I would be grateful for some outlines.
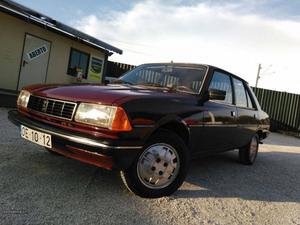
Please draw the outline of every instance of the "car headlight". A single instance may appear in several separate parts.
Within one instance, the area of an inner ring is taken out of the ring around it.
[[[118,131],[129,131],[132,129],[130,123],[126,114],[124,110],[120,107],[103,105],[99,104],[84,103],[80,103],[75,115],[75,121],[78,122],[96,126],[107,128],[111,130]]]
[[[27,90],[22,90],[19,95],[18,98],[17,102],[17,106],[26,108],[29,101],[30,96],[30,92],[26,91]]]

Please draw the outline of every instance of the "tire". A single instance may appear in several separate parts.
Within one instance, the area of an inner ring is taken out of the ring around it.
[[[122,180],[129,191],[141,197],[148,198],[157,198],[170,195],[176,191],[182,184],[186,176],[189,163],[189,153],[186,145],[182,139],[172,131],[160,130],[153,135],[145,145],[142,152],[138,156],[129,168],[120,172]]]
[[[249,143],[246,146],[239,149],[239,159],[240,163],[247,165],[253,165],[257,157],[259,145],[259,138],[257,134],[255,134],[251,139]]]
[[[58,156],[62,156],[62,155],[56,152],[51,150],[52,149],[46,148],[45,148],[48,152],[54,155]]]

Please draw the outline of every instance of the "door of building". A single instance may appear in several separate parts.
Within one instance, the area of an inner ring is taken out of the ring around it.
[[[51,44],[50,42],[32,35],[26,34],[25,38],[24,47],[21,64],[20,75],[18,85],[18,90],[25,86],[33,84],[41,83],[45,83],[46,81],[47,70],[50,52]]]

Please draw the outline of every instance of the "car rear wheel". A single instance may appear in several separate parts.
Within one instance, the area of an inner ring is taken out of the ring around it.
[[[162,130],[153,135],[145,146],[143,151],[138,156],[129,169],[121,171],[121,177],[126,187],[135,194],[141,197],[152,198],[156,198],[169,195],[176,191],[182,184],[186,176],[188,165],[189,156],[188,155],[188,150],[186,145],[180,137],[171,131],[166,131]]]
[[[251,139],[249,143],[244,147],[239,149],[239,161],[243,164],[248,165],[253,165],[257,157],[259,145],[259,138],[257,134],[255,134]]]

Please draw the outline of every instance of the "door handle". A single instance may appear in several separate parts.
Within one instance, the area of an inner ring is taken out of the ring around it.
[[[24,67],[27,63],[28,65],[28,62],[24,60],[23,61],[22,66]]]
[[[231,111],[231,115],[232,117],[236,117],[236,111]]]

